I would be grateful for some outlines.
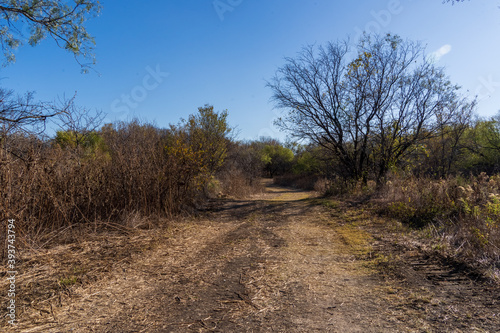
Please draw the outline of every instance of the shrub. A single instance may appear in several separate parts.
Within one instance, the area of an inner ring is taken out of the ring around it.
[[[213,176],[223,163],[226,152],[228,127],[225,121],[227,113],[216,114],[211,107],[200,108],[200,114],[189,118],[189,123],[164,129],[136,121],[107,124],[99,130],[60,130],[53,140],[17,133],[0,136],[0,143],[0,218],[3,223],[12,218],[16,220],[17,234],[28,242],[40,242],[52,232],[64,228],[71,228],[80,224],[92,224],[96,227],[101,222],[122,222],[123,217],[133,213],[142,216],[169,216],[197,208],[206,198],[206,187],[217,184]],[[2,228],[0,236],[4,236],[6,228]]]
[[[484,172],[476,177],[472,176],[468,179],[457,177],[450,177],[446,179],[436,180],[410,177],[406,178],[393,176],[378,193],[379,212],[400,220],[406,223],[411,227],[423,229],[435,236],[437,240],[447,242],[447,248],[454,250],[453,255],[480,266],[496,267],[500,266],[500,176],[488,177]]]
[[[240,198],[262,191],[262,186],[259,180],[263,169],[260,152],[254,144],[250,142],[230,142],[228,145],[227,157],[224,163],[216,174],[216,178],[220,181],[221,191],[221,195],[228,195]]]

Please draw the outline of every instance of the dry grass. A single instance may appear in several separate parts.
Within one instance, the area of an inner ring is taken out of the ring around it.
[[[23,272],[16,281],[17,295],[16,303],[17,315],[30,321],[36,321],[46,314],[54,317],[53,306],[61,304],[63,298],[72,296],[76,288],[95,282],[137,253],[153,249],[162,240],[152,230],[157,230],[173,217],[192,213],[206,203],[205,187],[212,172],[207,164],[217,159],[207,157],[202,144],[198,142],[195,150],[190,142],[192,135],[184,128],[159,129],[155,126],[134,121],[105,126],[100,130],[82,134],[81,142],[71,141],[74,132],[64,132],[53,140],[43,140],[38,137],[19,134],[1,135],[0,141],[0,238],[4,244],[0,251],[0,258],[5,264],[7,256],[7,224],[9,219],[15,219],[16,270]],[[6,264],[0,271],[0,277],[7,275]],[[3,278],[0,287],[5,289],[7,280]],[[9,299],[5,298],[2,302],[4,309]]]
[[[17,317],[22,318],[22,322],[37,322],[41,320],[47,320],[47,316],[55,320],[57,315],[54,311],[70,299],[74,299],[78,294],[78,289],[97,283],[108,277],[109,272],[115,271],[122,265],[128,262],[136,255],[146,256],[148,252],[156,249],[160,244],[165,242],[170,232],[166,230],[159,233],[158,229],[145,231],[122,226],[120,230],[95,232],[82,227],[72,230],[67,230],[64,237],[68,240],[68,244],[57,245],[47,249],[23,249],[18,255],[18,262],[16,269],[19,273],[16,278],[16,301]],[[7,290],[7,279],[1,279],[0,288]],[[0,276],[6,276],[6,267],[1,267]]]
[[[433,244],[433,248],[453,257],[480,268],[488,275],[496,279],[500,278],[500,176],[489,177],[484,173],[476,177],[471,177],[467,179],[453,177],[443,180],[438,180],[409,178],[405,179],[395,177],[388,181],[384,189],[380,191],[375,201],[379,207],[379,212],[398,219],[409,226],[420,230],[420,234],[424,236]]]
[[[129,225],[113,232],[109,231],[78,233],[78,228],[67,232],[73,243],[42,250],[23,253],[19,285],[23,292],[19,332],[158,331],[186,332],[199,331],[250,332],[256,330],[292,332],[297,331],[398,331],[419,332],[423,327],[433,331],[456,331],[462,325],[476,325],[487,330],[499,321],[494,315],[496,294],[482,293],[484,286],[476,286],[469,281],[457,284],[455,280],[445,284],[431,285],[423,273],[415,274],[416,285],[405,285],[381,278],[380,269],[392,258],[385,258],[382,253],[400,238],[398,234],[393,235],[385,229],[387,219],[373,216],[370,210],[349,205],[345,202],[314,197],[314,193],[279,187],[264,180],[270,192],[256,196],[251,200],[226,200],[220,210],[205,213],[203,217],[165,222],[157,221],[154,225],[170,225],[163,229],[142,230],[145,221],[133,214],[128,216]],[[456,288],[441,294],[437,292],[446,286]],[[381,234],[390,238],[389,243],[380,243]],[[373,234],[371,228],[378,225],[382,230]],[[398,266],[409,266],[405,259],[401,259]],[[459,319],[459,313],[467,313],[470,317]]]
[[[245,174],[244,170],[233,168],[226,170],[217,176],[216,185],[214,186],[218,195],[224,197],[229,196],[235,198],[246,198],[252,195],[260,193],[264,191],[264,188],[258,180],[251,175]]]

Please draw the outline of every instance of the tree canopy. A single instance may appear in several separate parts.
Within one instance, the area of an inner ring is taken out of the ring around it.
[[[231,129],[227,122],[227,118],[228,114],[227,110],[220,112],[214,111],[214,107],[208,104],[203,107],[198,107],[198,114],[192,115],[184,123],[184,129],[188,137],[189,145],[193,152],[197,153],[202,164],[210,176],[223,164],[227,154],[227,147],[229,136]]]
[[[100,10],[99,1],[95,0],[56,1],[52,0],[14,0],[0,1],[1,24],[0,31],[0,41],[4,55],[6,64],[15,61],[14,50],[27,41],[29,45],[34,46],[48,36],[55,40],[58,46],[72,53],[85,71],[89,65],[80,63],[81,59],[85,59],[93,64],[95,61],[93,53],[94,39],[87,31],[85,25],[87,19],[96,16]]]
[[[384,36],[363,35],[354,48],[347,40],[329,43],[318,48],[311,46],[305,47],[296,58],[287,58],[284,66],[278,69],[276,75],[268,85],[272,90],[276,106],[284,110],[283,116],[277,121],[277,125],[297,138],[309,140],[325,148],[342,164],[342,175],[349,178],[366,180],[369,173],[380,183],[388,171],[423,140],[435,134],[439,129],[453,121],[460,112],[474,107],[474,103],[461,98],[458,92],[459,88],[448,80],[443,69],[438,67],[425,57],[424,48],[418,43],[402,39],[388,34]]]
[[[58,46],[72,53],[84,72],[95,63],[93,52],[94,39],[87,31],[85,25],[87,19],[96,16],[100,10],[99,0],[52,1],[48,0],[16,0],[4,1],[0,0],[0,43],[4,57],[4,66],[15,61],[14,50],[26,42],[32,46],[36,46],[43,38],[50,37],[56,42]],[[18,130],[36,132],[44,129],[45,119],[66,113],[73,105],[74,97],[58,104],[34,101],[34,93],[28,92],[25,96],[17,95],[11,90],[0,88],[0,139],[7,133]],[[81,63],[83,59],[90,61],[90,63]]]

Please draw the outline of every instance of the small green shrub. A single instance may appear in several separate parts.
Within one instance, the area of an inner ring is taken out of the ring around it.
[[[78,278],[75,276],[71,276],[69,277],[65,277],[60,279],[59,283],[63,286],[68,287],[77,283],[78,282]]]

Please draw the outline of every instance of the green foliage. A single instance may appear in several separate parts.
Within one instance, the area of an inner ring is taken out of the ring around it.
[[[103,141],[101,136],[97,132],[93,131],[88,133],[81,133],[73,131],[57,131],[56,133],[55,142],[63,148],[71,147],[72,148],[76,148],[81,147],[86,148],[95,149],[103,145]]]
[[[313,174],[317,172],[319,168],[319,161],[309,151],[305,151],[297,157],[292,169],[295,174],[308,175]]]
[[[493,194],[491,194],[489,198],[491,200],[487,202],[485,209],[486,207],[486,212],[488,220],[491,224],[497,224],[500,219],[500,200],[498,196]]]
[[[210,175],[213,175],[223,164],[227,154],[227,146],[231,129],[227,122],[227,110],[219,113],[215,112],[213,106],[207,105],[200,107],[197,115],[191,115],[184,125],[189,146],[192,151],[197,154],[200,161]]]
[[[0,11],[2,15],[2,26],[0,30],[0,39],[5,58],[7,63],[15,61],[14,50],[23,43],[23,39],[27,37],[29,45],[34,46],[47,36],[52,37],[59,46],[78,56],[95,61],[92,52],[94,41],[93,37],[86,31],[85,24],[88,18],[97,16],[100,11],[100,3],[96,0],[73,0],[70,5],[65,1],[43,0],[16,0],[14,1],[0,1]],[[27,24],[30,32],[27,36],[22,35],[21,24]]]
[[[78,153],[82,153],[83,157],[95,157],[100,154],[100,155],[109,157],[108,150],[102,136],[98,132],[94,131],[83,133],[75,131],[57,131],[56,136],[54,140],[57,145],[64,149],[70,149]]]
[[[464,157],[460,163],[462,170],[470,170],[476,173],[483,171],[491,173],[500,171],[500,130],[499,115],[489,120],[478,120],[473,126],[468,129],[464,138],[464,144],[465,148]]]
[[[275,144],[269,144],[265,145],[261,151],[261,159],[264,164],[264,168],[270,177],[273,177],[277,175],[283,175],[291,169],[294,156],[293,152],[291,149],[283,147],[281,144],[277,143]]]

